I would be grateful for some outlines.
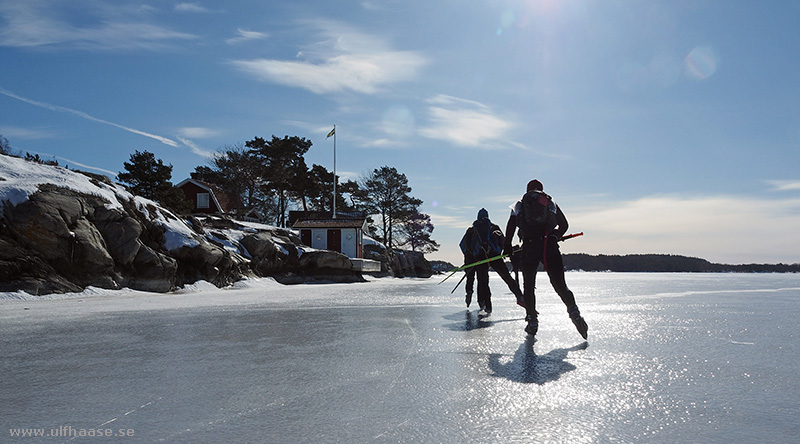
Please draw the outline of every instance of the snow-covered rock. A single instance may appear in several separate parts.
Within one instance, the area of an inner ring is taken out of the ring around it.
[[[102,288],[130,288],[140,290],[165,292],[198,281],[207,281],[219,286],[227,285],[249,275],[289,277],[291,282],[319,278],[317,274],[337,276],[337,280],[361,280],[344,254],[328,251],[301,260],[301,240],[289,230],[257,224],[245,224],[222,218],[186,218],[178,216],[154,202],[131,194],[122,186],[102,176],[76,172],[57,166],[43,165],[0,154],[0,291],[24,291],[31,294],[43,294],[78,291],[90,286]]]

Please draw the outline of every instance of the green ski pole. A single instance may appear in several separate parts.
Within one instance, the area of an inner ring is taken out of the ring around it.
[[[457,272],[469,268],[496,260],[505,258],[511,255],[509,254],[502,254],[497,256],[475,262],[470,264],[464,265],[460,267],[455,269],[438,284],[440,284],[444,282],[455,274]],[[561,238],[562,241],[575,237],[582,236],[583,232],[566,235]]]
[[[485,259],[469,264],[465,265],[454,270],[446,277],[441,281],[440,280],[439,285],[448,279],[457,272],[462,270],[493,261],[495,260],[502,259],[509,256],[509,254],[503,254],[486,259]]]

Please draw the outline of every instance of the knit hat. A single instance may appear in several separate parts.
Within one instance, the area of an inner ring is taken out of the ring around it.
[[[541,182],[536,179],[532,179],[527,185],[527,191],[529,192],[533,190],[541,191],[543,190],[543,186]]]
[[[482,208],[481,208],[478,213],[477,218],[478,220],[487,219],[489,218],[488,212],[486,209]]]

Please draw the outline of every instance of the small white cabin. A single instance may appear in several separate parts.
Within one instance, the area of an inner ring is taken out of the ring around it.
[[[377,271],[371,269],[376,265],[371,263],[376,262],[378,271],[380,271],[380,264],[375,261],[363,260],[363,245],[364,233],[367,229],[366,216],[362,213],[337,213],[337,217],[333,218],[332,213],[326,212],[310,212],[292,211],[289,216],[290,224],[294,230],[299,232],[302,243],[316,249],[336,251],[344,254],[349,257],[355,266],[363,271]]]
[[[344,254],[351,258],[363,258],[363,232],[365,228],[365,221],[338,219],[330,220],[299,220],[294,223],[293,229],[300,232],[301,241],[306,245],[316,249],[336,251]]]

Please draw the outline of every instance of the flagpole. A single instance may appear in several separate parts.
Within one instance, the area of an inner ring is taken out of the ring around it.
[[[333,179],[333,218],[336,219],[336,187],[337,183],[336,168],[336,125],[334,124],[333,132],[334,140],[334,146]]]

